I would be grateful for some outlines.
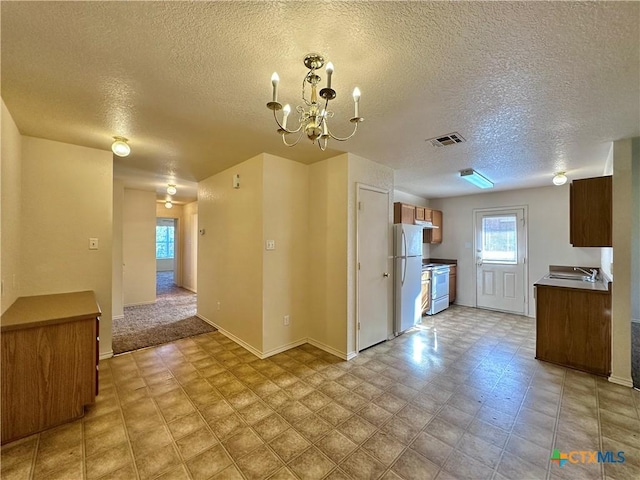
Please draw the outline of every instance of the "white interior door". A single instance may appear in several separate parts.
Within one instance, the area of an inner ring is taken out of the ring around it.
[[[519,314],[525,314],[527,310],[526,285],[526,261],[527,253],[525,208],[515,208],[502,210],[480,211],[475,211],[475,235],[476,281],[477,292],[476,307]]]
[[[387,339],[389,326],[389,293],[392,286],[390,272],[389,245],[389,198],[388,193],[360,185],[358,189],[358,272],[357,279],[358,303],[357,320],[359,328],[358,341],[358,351],[362,350]]]

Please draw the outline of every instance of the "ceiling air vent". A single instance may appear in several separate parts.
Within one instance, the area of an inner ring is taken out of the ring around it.
[[[462,143],[466,141],[459,133],[455,132],[452,133],[425,140],[431,143],[432,146],[437,147],[442,147],[455,144]]]

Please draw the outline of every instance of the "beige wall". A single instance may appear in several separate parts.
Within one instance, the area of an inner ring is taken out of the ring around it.
[[[392,169],[353,154],[349,154],[348,175],[348,195],[347,218],[348,231],[347,274],[347,354],[356,354],[357,318],[357,213],[357,184],[361,183],[384,190],[389,191],[389,213],[388,217],[389,227],[388,233],[389,243],[387,255],[391,257],[393,250],[392,239],[394,174]],[[393,335],[393,284],[389,281],[388,298],[388,337]],[[392,272],[392,260],[388,259],[388,271]]]
[[[613,240],[614,262],[613,270],[615,277],[612,292],[612,371],[610,379],[616,383],[631,386],[631,321],[632,317],[631,304],[632,252],[631,253],[633,217],[639,206],[633,204],[632,183],[632,139],[627,139],[614,142],[613,165]]]
[[[241,341],[255,352],[262,352],[263,252],[263,155],[259,155],[198,183],[198,215],[199,227],[207,232],[198,238],[198,315],[205,318],[231,337]],[[232,189],[233,174],[240,174],[240,188]]]
[[[188,204],[184,205],[183,214],[183,230],[184,234],[182,264],[182,287],[197,293],[197,250],[199,234],[198,233],[198,202],[193,202]]]
[[[124,193],[124,184],[122,180],[114,179],[113,184],[113,226],[112,287],[112,307],[114,319],[122,318],[124,314],[123,277],[123,215]]]
[[[154,303],[156,298],[155,230],[156,220],[156,192],[138,190],[125,188],[124,192],[123,215],[123,280],[124,306]]]
[[[102,310],[100,351],[107,355],[111,350],[112,286],[112,225],[113,193],[112,152],[99,150],[30,137],[23,137],[22,166],[22,216],[21,241],[22,253],[20,270],[22,278],[20,294],[25,296],[86,290],[94,290]],[[89,237],[99,238],[99,250],[88,250]]]
[[[528,285],[529,315],[535,317],[535,302],[533,296],[533,284],[547,273],[549,265],[569,265],[600,266],[600,248],[575,248],[569,244],[569,184],[560,187],[556,186],[500,192],[494,192],[442,199],[431,199],[430,206],[443,211],[443,243],[439,245],[433,244],[431,250],[431,257],[457,259],[458,263],[456,304],[475,306],[475,295],[476,289],[473,247],[473,209],[520,206],[524,205],[528,206]]]
[[[348,155],[345,154],[309,165],[309,276],[309,341],[327,350],[342,355],[347,354],[347,249],[349,244],[347,235],[348,207]]]
[[[199,236],[198,261],[198,313],[230,336],[250,347],[258,355],[267,356],[302,342],[307,341],[344,358],[355,350],[356,200],[358,182],[393,191],[393,173],[391,169],[359,157],[345,154],[308,166],[264,153],[200,183],[198,209],[199,229],[206,229],[206,235]],[[232,174],[239,174],[241,187],[236,190],[231,187]],[[266,240],[275,240],[275,250],[266,250]],[[284,315],[290,316],[290,325],[284,326]],[[389,290],[389,315],[391,315],[392,297]]]
[[[308,192],[308,167],[302,164],[264,153],[263,164],[263,243],[261,248],[264,253],[263,266],[263,344],[262,351],[264,355],[277,352],[297,342],[306,342],[308,319],[308,304],[307,300],[308,280],[311,276],[307,266],[309,250],[308,241],[308,226],[312,216],[309,211]],[[266,240],[275,240],[275,250],[265,251]],[[290,315],[290,326],[284,326],[283,316]]]
[[[0,313],[4,313],[14,302],[20,294],[20,270],[21,244],[20,240],[21,222],[21,165],[22,161],[21,144],[22,140],[16,125],[3,100],[2,102],[1,119],[1,151],[0,166],[1,188],[0,240],[1,250],[1,264],[0,269],[2,281],[2,293],[0,301]]]

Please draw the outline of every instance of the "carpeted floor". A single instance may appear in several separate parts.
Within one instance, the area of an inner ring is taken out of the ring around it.
[[[215,331],[215,328],[195,316],[196,310],[196,294],[173,284],[173,272],[157,272],[157,296],[155,304],[125,307],[123,319],[113,320],[113,353],[117,354],[129,351],[170,342],[182,338],[209,332]]]

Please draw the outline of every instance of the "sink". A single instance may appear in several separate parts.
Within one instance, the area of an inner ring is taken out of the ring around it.
[[[548,278],[553,279],[574,280],[574,281],[589,282],[591,277],[582,275],[563,274],[559,273],[550,273],[549,275],[548,273]]]

